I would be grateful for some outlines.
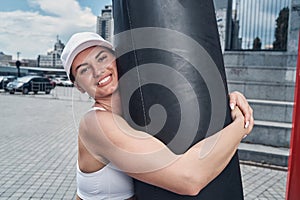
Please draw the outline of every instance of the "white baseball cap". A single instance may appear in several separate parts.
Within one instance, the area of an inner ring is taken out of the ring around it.
[[[111,43],[105,40],[99,35],[97,33],[91,32],[80,32],[72,35],[71,37],[64,48],[64,49],[61,55],[61,59],[65,70],[69,79],[70,79],[70,71],[73,61],[77,54],[86,49],[93,46],[102,46],[106,47],[110,49],[114,49]]]

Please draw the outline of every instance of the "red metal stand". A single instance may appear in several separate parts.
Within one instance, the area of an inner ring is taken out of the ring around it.
[[[300,32],[299,35],[299,40],[298,57],[298,61],[296,73],[296,79],[294,103],[293,118],[293,122],[291,138],[290,143],[290,153],[288,165],[287,189],[286,194],[286,200],[299,200],[300,198]]]

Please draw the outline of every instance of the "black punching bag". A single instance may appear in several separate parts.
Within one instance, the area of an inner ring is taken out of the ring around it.
[[[148,132],[162,141],[175,153],[183,153],[192,145],[218,131],[231,122],[230,109],[229,111],[227,85],[223,61],[214,9],[213,0],[113,0],[114,30],[114,44],[116,48],[120,85],[120,90],[124,117],[134,128]],[[184,196],[135,180],[135,190],[138,200],[175,200],[190,199],[213,200],[238,200],[243,199],[241,179],[238,157],[236,153],[228,165],[221,174],[210,183],[196,196]],[[214,145],[207,145],[206,152]],[[200,174],[206,171],[199,171]]]

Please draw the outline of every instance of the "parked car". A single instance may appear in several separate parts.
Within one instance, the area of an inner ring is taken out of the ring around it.
[[[47,94],[49,94],[54,87],[55,87],[48,78],[43,77],[39,76],[26,76],[19,78],[12,82],[11,82],[7,85],[7,89],[9,92],[9,93],[13,94],[16,92],[22,92],[23,94],[27,94],[30,92],[38,93],[40,91],[44,92]]]
[[[7,91],[7,90],[6,88],[8,83],[14,81],[17,77],[12,75],[10,76],[0,76],[0,89],[3,89]]]
[[[63,79],[62,78],[61,82],[63,86],[68,87],[73,87],[74,86],[72,82],[67,78]]]
[[[73,83],[66,77],[58,77],[52,80],[56,83],[56,85],[60,86],[71,87],[73,86]]]

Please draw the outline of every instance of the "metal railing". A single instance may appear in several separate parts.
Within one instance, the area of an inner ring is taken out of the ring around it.
[[[226,40],[225,50],[253,50],[257,51],[262,50],[281,51],[285,51],[287,47],[287,38],[290,8],[290,0],[228,0],[228,4]]]

